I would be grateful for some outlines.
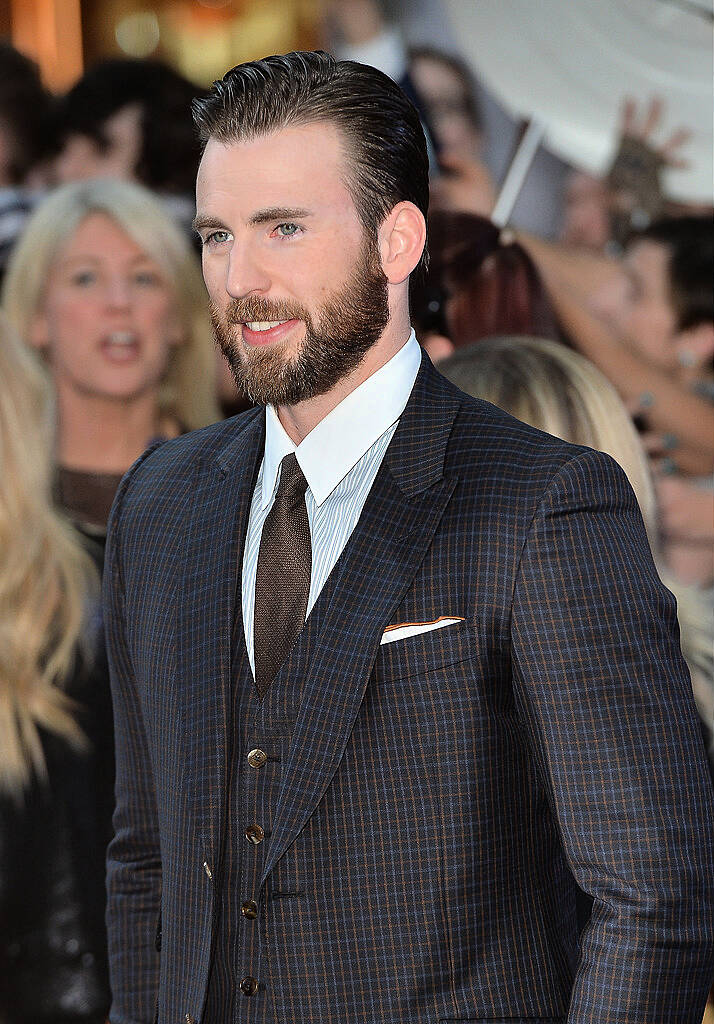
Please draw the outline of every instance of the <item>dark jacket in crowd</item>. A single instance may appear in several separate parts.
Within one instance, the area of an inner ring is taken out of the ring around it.
[[[105,656],[102,643],[90,670],[79,664],[66,689],[79,706],[78,718],[92,745],[86,753],[74,752],[64,740],[44,732],[42,738],[47,767],[47,780],[34,779],[19,802],[4,794],[0,801],[0,1022],[6,1024],[101,1024],[106,1020],[110,1001],[105,931],[105,850],[111,836],[113,803],[114,747],[111,704]],[[94,542],[91,550],[100,569],[103,558],[103,543]]]

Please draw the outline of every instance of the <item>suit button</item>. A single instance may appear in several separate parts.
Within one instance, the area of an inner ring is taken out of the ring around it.
[[[262,842],[265,836],[263,828],[256,824],[254,824],[247,827],[245,831],[245,835],[248,840],[255,845],[257,845]]]
[[[261,767],[267,762],[267,754],[262,750],[257,748],[250,751],[247,757],[248,762],[251,767],[256,769]]]
[[[252,900],[247,900],[242,903],[241,908],[241,912],[244,917],[250,920],[252,920],[256,918],[258,914],[258,907],[256,901]]]
[[[188,1012],[185,1016],[185,1024],[196,1024],[195,1018],[190,1014]]]
[[[245,976],[240,983],[240,989],[243,994],[247,996],[252,996],[257,992],[258,986],[258,980],[251,976]]]

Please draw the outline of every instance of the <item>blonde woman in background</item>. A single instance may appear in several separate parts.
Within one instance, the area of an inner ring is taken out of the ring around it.
[[[103,849],[111,826],[111,774],[105,749],[97,748],[90,738],[107,731],[106,718],[111,722],[106,671],[101,655],[93,662],[98,628],[96,570],[73,528],[51,506],[53,427],[47,381],[5,319],[0,317],[0,922],[0,1018],[4,1024],[59,1024],[102,1021],[109,1003],[103,917],[104,891]]]
[[[626,472],[639,503],[655,559],[665,583],[677,598],[682,650],[689,666],[700,715],[705,726],[711,756],[714,725],[714,629],[707,606],[695,589],[678,584],[662,569],[659,554],[656,500],[646,454],[629,415],[613,385],[583,356],[555,342],[524,336],[487,338],[460,350],[439,364],[439,371],[466,393],[488,401],[527,423],[567,441],[588,446],[611,455]]]
[[[119,479],[153,439],[172,437],[220,418],[216,403],[216,365],[206,294],[196,257],[184,236],[152,194],[137,184],[103,179],[71,184],[52,193],[33,213],[11,257],[3,288],[3,304],[8,318],[51,376],[56,397],[58,421],[56,493],[59,504],[84,528],[102,535]]]

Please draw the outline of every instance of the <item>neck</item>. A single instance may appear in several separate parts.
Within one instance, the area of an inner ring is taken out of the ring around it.
[[[60,387],[58,395],[58,462],[68,468],[95,472],[124,473],[144,451],[148,442],[160,432],[166,433],[161,424],[156,393],[151,392],[128,401],[107,399],[99,396],[80,395]]]
[[[292,441],[297,445],[338,405],[352,392],[389,361],[404,345],[409,338],[410,330],[408,315],[391,318],[387,327],[374,346],[370,349],[357,367],[328,392],[292,406],[279,406],[277,411],[281,424]]]

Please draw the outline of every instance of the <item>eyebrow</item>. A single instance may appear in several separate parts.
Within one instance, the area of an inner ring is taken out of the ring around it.
[[[249,218],[248,225],[255,226],[276,220],[280,220],[303,219],[311,215],[311,211],[301,208],[272,207],[257,211]]]
[[[304,219],[312,215],[311,211],[303,208],[271,207],[256,211],[248,220],[248,226],[258,226],[269,222],[283,220]],[[195,232],[208,228],[224,228],[222,222],[216,218],[209,215],[197,214],[192,225]]]
[[[98,264],[102,262],[102,255],[84,254],[82,252],[62,257],[59,261],[59,263],[70,266],[77,263],[88,264]],[[147,262],[158,266],[158,262],[154,257],[147,253],[138,253],[130,258],[129,265],[134,265]]]

